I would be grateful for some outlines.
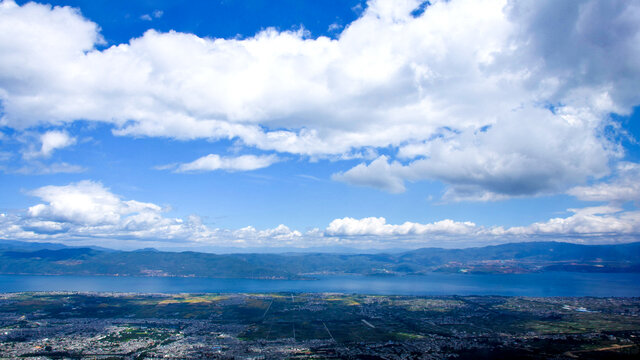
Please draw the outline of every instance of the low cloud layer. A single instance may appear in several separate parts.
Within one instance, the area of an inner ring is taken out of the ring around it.
[[[406,222],[401,224],[388,224],[383,216],[358,219],[347,217],[333,220],[324,230],[315,229],[304,232],[292,229],[282,224],[274,228],[260,230],[250,226],[236,230],[212,228],[204,224],[198,216],[192,215],[185,219],[169,217],[166,210],[156,204],[124,199],[97,182],[82,181],[62,186],[44,186],[28,193],[42,201],[23,211],[0,215],[0,239],[54,241],[70,244],[90,240],[92,244],[110,247],[121,247],[128,242],[139,244],[148,243],[172,247],[259,248],[340,246],[383,249],[393,247],[417,248],[430,246],[461,247],[519,241],[542,240],[557,240],[584,243],[613,243],[640,240],[640,211],[627,211],[615,206],[600,206],[569,210],[574,214],[521,227],[481,226],[469,221],[457,221],[446,219],[429,223]]]
[[[611,236],[615,238],[623,236],[629,239],[640,239],[640,211],[626,211],[622,209],[608,206],[600,206],[577,209],[568,209],[574,214],[565,218],[554,218],[544,222],[534,223],[528,226],[505,228],[501,226],[486,227],[477,225],[472,222],[459,222],[448,219],[426,224],[407,222],[397,225],[387,224],[385,218],[364,218],[360,219],[346,218],[333,220],[324,233],[333,236],[368,236],[391,237],[423,235],[423,239],[429,239],[429,236],[443,236],[455,240],[457,236],[472,237],[486,240],[492,237],[504,237],[511,240],[524,239],[529,239],[543,236],[558,239],[565,239],[569,237],[577,237],[583,239],[593,237],[593,241],[607,242],[606,236]]]
[[[387,224],[385,218],[381,217],[377,218],[373,217],[357,219],[346,217],[347,218],[333,220],[326,229],[327,235],[340,236],[367,235],[384,236],[423,235],[443,234],[444,235],[467,235],[476,232],[478,227],[473,222],[458,222],[448,219],[433,223],[425,224],[406,222],[400,225]]]
[[[289,246],[304,246],[303,234],[284,225],[280,225],[272,229],[258,230],[250,226],[236,230],[211,228],[203,224],[199,216],[191,215],[185,219],[166,216],[166,209],[152,203],[123,199],[98,182],[86,180],[62,186],[43,186],[28,193],[43,202],[33,205],[23,212],[0,215],[0,239],[17,240],[59,241],[70,244],[91,240],[92,245],[111,246],[119,247],[128,242],[145,243],[159,243],[168,246],[220,246],[224,247]]]

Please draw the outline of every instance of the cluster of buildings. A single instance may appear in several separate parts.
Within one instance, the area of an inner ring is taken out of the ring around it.
[[[122,316],[113,318],[94,311],[90,317],[66,317],[59,314],[75,314],[96,300],[97,294],[71,299],[59,294],[45,300],[21,299],[10,296],[0,296],[0,359],[48,359],[52,358],[85,359],[354,359],[418,359],[473,358],[479,354],[508,357],[516,350],[538,355],[541,359],[567,353],[577,356],[583,354],[585,348],[601,351],[640,351],[640,298],[574,298],[436,297],[432,298],[326,294],[287,295],[242,294],[219,297],[207,304],[202,297],[146,296],[98,295],[108,299],[118,299],[112,306],[123,307],[147,302],[151,308],[160,308],[181,301],[194,307],[217,309],[209,318],[190,318],[189,312],[161,317]],[[239,310],[254,310],[246,318],[238,314]],[[60,308],[56,316],[51,316],[52,305]],[[558,354],[549,352],[548,345],[553,343]]]

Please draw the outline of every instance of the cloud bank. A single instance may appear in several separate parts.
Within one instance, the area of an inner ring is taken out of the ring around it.
[[[168,247],[263,248],[293,247],[302,248],[326,246],[346,246],[360,248],[383,248],[400,247],[413,248],[433,246],[458,247],[536,240],[557,240],[584,243],[613,243],[640,240],[640,211],[625,211],[619,207],[608,205],[569,210],[574,214],[564,218],[559,217],[521,227],[483,226],[469,221],[441,220],[429,223],[406,222],[401,224],[388,224],[384,217],[352,218],[348,217],[332,220],[324,230],[317,229],[301,232],[281,224],[271,229],[259,229],[249,226],[237,230],[213,228],[203,223],[200,217],[192,215],[185,219],[166,216],[167,210],[153,203],[123,199],[98,182],[87,180],[62,186],[44,186],[28,193],[42,201],[20,212],[0,215],[0,239],[54,241],[70,244],[87,243],[109,247],[123,247],[126,243],[149,244]]]
[[[425,9],[420,0],[370,0],[359,19],[343,28],[336,38],[313,37],[305,31],[278,31],[272,28],[243,39],[201,38],[190,33],[148,31],[140,37],[99,50],[96,45],[104,44],[97,25],[85,18],[76,9],[28,3],[20,7],[10,0],[0,2],[0,99],[2,110],[0,124],[20,131],[41,126],[65,126],[79,119],[112,124],[114,135],[161,137],[176,139],[232,139],[245,146],[258,150],[317,158],[338,156],[372,148],[393,149],[392,153],[333,176],[337,180],[401,193],[406,181],[439,180],[450,186],[444,198],[455,200],[487,200],[561,192],[609,174],[609,165],[624,154],[616,142],[602,135],[611,113],[628,114],[640,101],[637,85],[640,81],[640,3],[633,1],[537,1],[475,0],[432,1]],[[203,168],[216,159],[202,160]]]

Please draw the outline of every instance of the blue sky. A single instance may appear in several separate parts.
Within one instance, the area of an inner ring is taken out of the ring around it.
[[[366,249],[473,246],[518,241],[555,240],[585,243],[609,243],[638,241],[640,187],[635,180],[640,173],[640,91],[640,26],[636,20],[640,6],[633,2],[477,1],[259,1],[61,1],[42,3],[3,0],[0,9],[0,239],[47,241],[128,249],[142,247],[223,251],[227,249],[357,248]]]

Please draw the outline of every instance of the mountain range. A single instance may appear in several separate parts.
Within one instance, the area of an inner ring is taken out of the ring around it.
[[[559,242],[528,242],[460,249],[425,248],[395,253],[338,254],[321,252],[268,254],[259,253],[216,254],[186,251],[182,252],[167,252],[149,248],[132,251],[121,251],[102,248],[72,247],[56,244],[9,241],[0,241],[0,274],[83,275],[205,277],[218,278],[265,278],[302,279],[325,275],[344,274],[400,276],[422,274],[434,272],[479,273],[522,273],[556,271],[591,272],[640,272],[640,242],[612,245],[583,245]]]

